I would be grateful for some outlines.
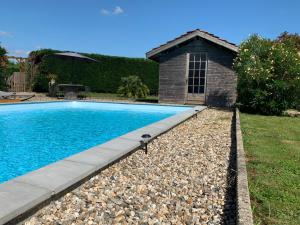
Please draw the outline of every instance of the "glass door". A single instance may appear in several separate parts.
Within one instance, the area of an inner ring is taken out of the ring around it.
[[[205,81],[206,77],[207,59],[207,54],[205,53],[191,53],[189,54],[188,77],[188,83],[187,81],[188,87],[188,100],[195,100],[204,98],[205,94],[205,87],[206,83]]]

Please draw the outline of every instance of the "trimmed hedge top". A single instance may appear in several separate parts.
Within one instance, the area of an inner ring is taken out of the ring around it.
[[[30,53],[30,60],[35,66],[35,77],[33,87],[34,91],[47,91],[49,79],[47,74],[56,74],[57,76],[56,83],[71,83],[82,84],[90,87],[91,91],[96,92],[101,92],[116,93],[121,82],[121,78],[133,75],[140,77],[143,83],[147,85],[150,90],[151,94],[157,94],[158,90],[158,64],[150,60],[139,58],[131,58],[93,54],[79,53],[97,60],[100,62],[88,62],[70,58],[61,58],[54,55],[53,54],[61,51],[51,50],[53,49],[44,49],[36,51]]]

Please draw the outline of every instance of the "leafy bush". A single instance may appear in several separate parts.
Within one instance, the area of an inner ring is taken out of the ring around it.
[[[286,109],[297,105],[300,97],[299,93],[300,85],[300,58],[294,45],[287,41],[276,42],[262,38],[257,35],[253,35],[240,45],[240,50],[234,64],[234,68],[238,76],[238,85],[237,89],[238,93],[238,98],[237,102],[242,110],[252,113],[258,113],[272,115],[280,115]]]
[[[7,52],[6,49],[0,46],[0,90],[5,90],[7,87],[6,82],[7,78],[6,76],[7,62],[8,64],[7,55],[6,57]]]
[[[300,35],[297,33],[289,33],[286,31],[281,34],[280,35],[275,41],[278,42],[290,43],[296,47],[299,52],[300,50]]]
[[[126,77],[122,77],[121,80],[121,84],[119,88],[118,89],[118,94],[120,94],[122,96],[132,98],[145,98],[149,94],[149,90],[147,86],[146,85],[142,83],[141,79],[137,76],[130,76]]]
[[[7,78],[11,76],[14,72],[19,72],[20,70],[20,64],[17,62],[8,61],[7,63],[6,70],[6,76]]]
[[[98,62],[84,62],[77,59],[74,64],[71,60],[50,56],[58,51],[50,49],[42,49],[44,50],[35,51],[30,53],[30,61],[33,65],[35,76],[33,82],[34,90],[39,91],[48,91],[48,74],[51,73],[57,74],[57,83],[69,83],[71,82],[89,86],[92,92],[116,93],[121,81],[121,76],[128,76],[132,75],[139,76],[143,83],[148,86],[152,94],[156,94],[158,91],[158,64],[150,60],[139,58],[132,58],[109,56],[94,54],[82,54],[100,61]]]

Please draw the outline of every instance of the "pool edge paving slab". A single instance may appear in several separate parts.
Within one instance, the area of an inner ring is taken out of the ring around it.
[[[0,224],[4,224],[12,221],[30,211],[45,201],[50,200],[58,194],[75,185],[97,172],[103,169],[126,156],[135,150],[141,147],[141,135],[146,133],[151,135],[151,140],[164,133],[198,113],[206,108],[205,106],[195,106],[195,107],[167,118],[125,134],[109,141],[86,150],[31,172],[0,184]],[[25,216],[21,220],[27,217]]]

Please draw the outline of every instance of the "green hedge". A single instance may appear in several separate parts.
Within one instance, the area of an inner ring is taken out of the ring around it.
[[[144,84],[146,84],[150,90],[151,94],[157,94],[158,90],[158,64],[150,60],[139,58],[131,58],[110,56],[95,54],[91,54],[79,53],[89,57],[90,57],[99,61],[98,63],[92,62],[85,62],[78,60],[65,59],[53,56],[53,53],[60,51],[48,49],[42,49],[44,50],[35,51],[30,53],[30,58],[35,66],[35,77],[33,85],[33,89],[36,91],[48,91],[48,79],[47,77],[49,73],[57,75],[57,83],[69,83],[72,81],[73,83],[82,84],[90,87],[91,91],[96,92],[116,93],[121,82],[121,78],[133,75],[139,76]]]

